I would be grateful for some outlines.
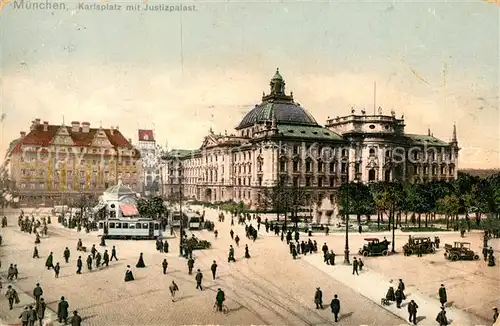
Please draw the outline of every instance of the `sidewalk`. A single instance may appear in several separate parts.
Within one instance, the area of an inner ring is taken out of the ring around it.
[[[337,265],[333,266],[326,265],[323,261],[322,255],[317,254],[313,255],[301,256],[301,259],[305,261],[334,278],[341,283],[357,292],[361,294],[386,310],[400,317],[408,323],[408,319],[407,304],[410,300],[414,300],[418,306],[417,320],[419,325],[436,325],[435,319],[440,310],[440,304],[437,298],[431,298],[422,294],[417,292],[414,287],[408,285],[405,291],[408,299],[403,301],[402,308],[399,310],[394,302],[387,306],[381,306],[381,298],[384,298],[390,285],[390,280],[379,274],[365,267],[359,276],[352,275],[352,266],[343,265],[343,255],[338,255],[336,259]],[[454,307],[446,308],[449,323],[454,326],[485,325],[480,319]],[[392,285],[396,291],[398,280],[394,280]]]
[[[35,303],[34,298],[30,296],[26,293],[19,289],[16,285],[12,283],[7,282],[3,283],[3,287],[1,291],[1,297],[2,295],[0,310],[0,326],[8,326],[21,325],[19,317],[25,306],[33,305],[35,308]],[[21,303],[14,304],[13,310],[9,310],[7,298],[6,300],[5,295],[8,285],[12,285],[13,289],[15,289],[18,294]],[[47,306],[45,311],[44,326],[54,326],[58,325],[57,320],[57,313],[52,310]],[[38,325],[38,320],[36,324]]]

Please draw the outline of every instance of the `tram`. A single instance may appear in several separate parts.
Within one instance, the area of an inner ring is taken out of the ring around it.
[[[171,223],[172,227],[180,227],[181,225],[181,220],[182,220],[181,216],[181,212],[179,211],[174,211],[170,214],[172,214],[172,219]]]
[[[192,230],[197,230],[201,229],[201,217],[198,213],[194,212],[190,212],[186,215],[188,216],[189,229]]]
[[[156,220],[136,218],[115,218],[111,219],[108,219],[104,221],[100,221],[98,226],[100,235],[106,235],[106,238],[111,239],[134,239],[138,240],[143,239],[155,239],[161,235],[161,231],[160,222]]]

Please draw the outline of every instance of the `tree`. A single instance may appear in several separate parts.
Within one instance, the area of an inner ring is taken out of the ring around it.
[[[152,198],[140,198],[137,203],[137,208],[140,215],[143,216],[155,219],[158,219],[166,214],[166,208],[161,197],[157,196]]]
[[[280,215],[284,210],[285,206],[285,182],[281,180],[281,181],[271,187],[265,187],[261,190],[260,194],[259,205],[262,206],[266,210],[270,209],[276,212],[277,216],[277,220],[279,221]]]
[[[460,202],[459,198],[455,195],[448,195],[443,198],[439,199],[438,198],[437,204],[438,210],[442,213],[444,213],[446,217],[447,229],[449,228],[449,218],[453,219],[458,216],[460,208]]]
[[[340,186],[339,193],[340,205],[342,208],[341,215],[356,214],[358,223],[362,222],[361,221],[361,216],[370,213],[370,210],[373,206],[373,199],[372,195],[368,186],[362,183],[345,183]]]

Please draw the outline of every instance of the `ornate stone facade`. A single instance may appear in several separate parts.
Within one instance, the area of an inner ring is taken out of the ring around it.
[[[164,158],[165,167],[163,179],[165,196],[178,195],[181,181],[184,197],[201,201],[218,202],[233,200],[237,202],[241,201],[252,207],[259,206],[262,188],[274,186],[280,178],[291,186],[306,188],[310,204],[329,198],[333,203],[336,190],[343,182],[351,181],[368,183],[380,181],[425,182],[431,180],[450,180],[457,177],[458,145],[454,126],[452,141],[448,143],[435,138],[429,131],[427,135],[404,134],[404,118],[397,119],[394,112],[385,116],[380,108],[378,114],[368,115],[363,110],[358,115],[353,109],[351,115],[329,119],[324,127],[319,125],[312,116],[293,99],[293,94],[285,94],[285,81],[277,71],[270,84],[270,94],[262,96],[262,103],[254,107],[242,120],[236,129],[236,134],[215,134],[211,129],[199,150],[172,150]]]

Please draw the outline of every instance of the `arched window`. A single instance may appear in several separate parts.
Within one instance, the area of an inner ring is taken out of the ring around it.
[[[371,156],[375,156],[376,152],[377,151],[373,148],[370,148],[369,151],[369,155]]]

